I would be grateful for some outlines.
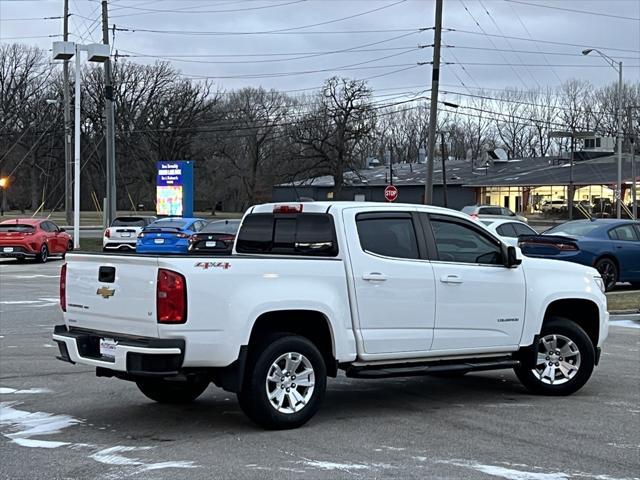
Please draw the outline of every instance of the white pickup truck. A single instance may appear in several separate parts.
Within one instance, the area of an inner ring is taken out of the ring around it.
[[[237,394],[241,408],[253,421],[267,428],[292,428],[302,425],[317,412],[325,393],[327,377],[335,377],[340,369],[352,378],[379,378],[420,375],[459,375],[471,371],[511,368],[530,392],[564,396],[580,389],[591,375],[608,332],[608,317],[603,282],[596,270],[573,263],[524,257],[465,214],[442,208],[415,205],[338,202],[293,204],[268,204],[252,207],[244,216],[232,255],[219,257],[70,254],[62,268],[60,292],[65,324],[56,326],[53,338],[59,345],[61,361],[95,366],[97,375],[134,381],[146,396],[158,402],[181,403],[195,400],[211,383]]]

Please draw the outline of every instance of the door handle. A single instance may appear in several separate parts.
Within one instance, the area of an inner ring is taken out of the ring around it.
[[[387,276],[382,274],[383,273],[376,272],[372,272],[367,274],[363,274],[362,279],[366,281],[385,281],[387,280]]]
[[[459,284],[463,283],[463,278],[458,275],[452,274],[448,274],[450,275],[445,275],[440,278],[441,283],[455,284]]]

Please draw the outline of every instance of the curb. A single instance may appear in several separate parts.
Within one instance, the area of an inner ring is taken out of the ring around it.
[[[640,310],[621,310],[619,311],[609,311],[610,316],[619,316],[636,315],[640,315]]]

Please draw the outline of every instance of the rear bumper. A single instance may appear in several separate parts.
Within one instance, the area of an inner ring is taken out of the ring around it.
[[[113,371],[125,373],[132,376],[168,376],[177,375],[181,369],[184,361],[185,343],[182,339],[161,339],[124,337],[107,333],[79,330],[68,330],[65,325],[54,326],[53,340],[57,342],[60,352],[58,359],[69,362],[99,367]],[[110,338],[117,342],[114,358],[105,357],[100,354],[99,345],[101,338]]]
[[[134,251],[136,250],[136,240],[132,241],[115,241],[103,242],[103,247],[105,250]]]
[[[19,258],[35,258],[38,252],[31,251],[22,246],[14,245],[2,245],[0,248],[0,257]],[[4,248],[11,248],[14,250],[10,252],[5,251]]]
[[[136,253],[159,254],[185,254],[189,253],[188,246],[187,242],[186,244],[160,245],[149,245],[137,244],[136,249]]]

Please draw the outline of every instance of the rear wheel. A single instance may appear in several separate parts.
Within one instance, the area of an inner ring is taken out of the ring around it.
[[[617,282],[618,278],[618,269],[615,263],[612,259],[608,258],[602,258],[596,262],[595,267],[598,271],[603,279],[605,286],[605,290],[608,291],[612,290],[615,286]]]
[[[279,336],[275,335],[268,338],[252,352],[248,362],[244,385],[238,395],[239,404],[246,415],[256,424],[269,429],[289,429],[299,427],[308,421],[318,410],[325,395],[326,383],[326,368],[322,355],[314,344],[306,338],[295,335]]]
[[[569,395],[580,389],[589,379],[593,371],[595,363],[595,349],[590,339],[583,329],[574,322],[557,316],[544,323],[538,344],[538,352],[535,366],[523,365],[514,369],[516,374],[525,387],[532,393],[557,396],[564,395]]]
[[[180,404],[189,403],[195,400],[205,391],[209,384],[209,381],[172,381],[151,379],[149,380],[141,380],[136,383],[141,392],[150,399],[160,403],[175,404]]]
[[[40,249],[39,253],[36,256],[36,261],[40,263],[44,263],[48,260],[49,252],[48,248],[46,244],[43,244]]]

